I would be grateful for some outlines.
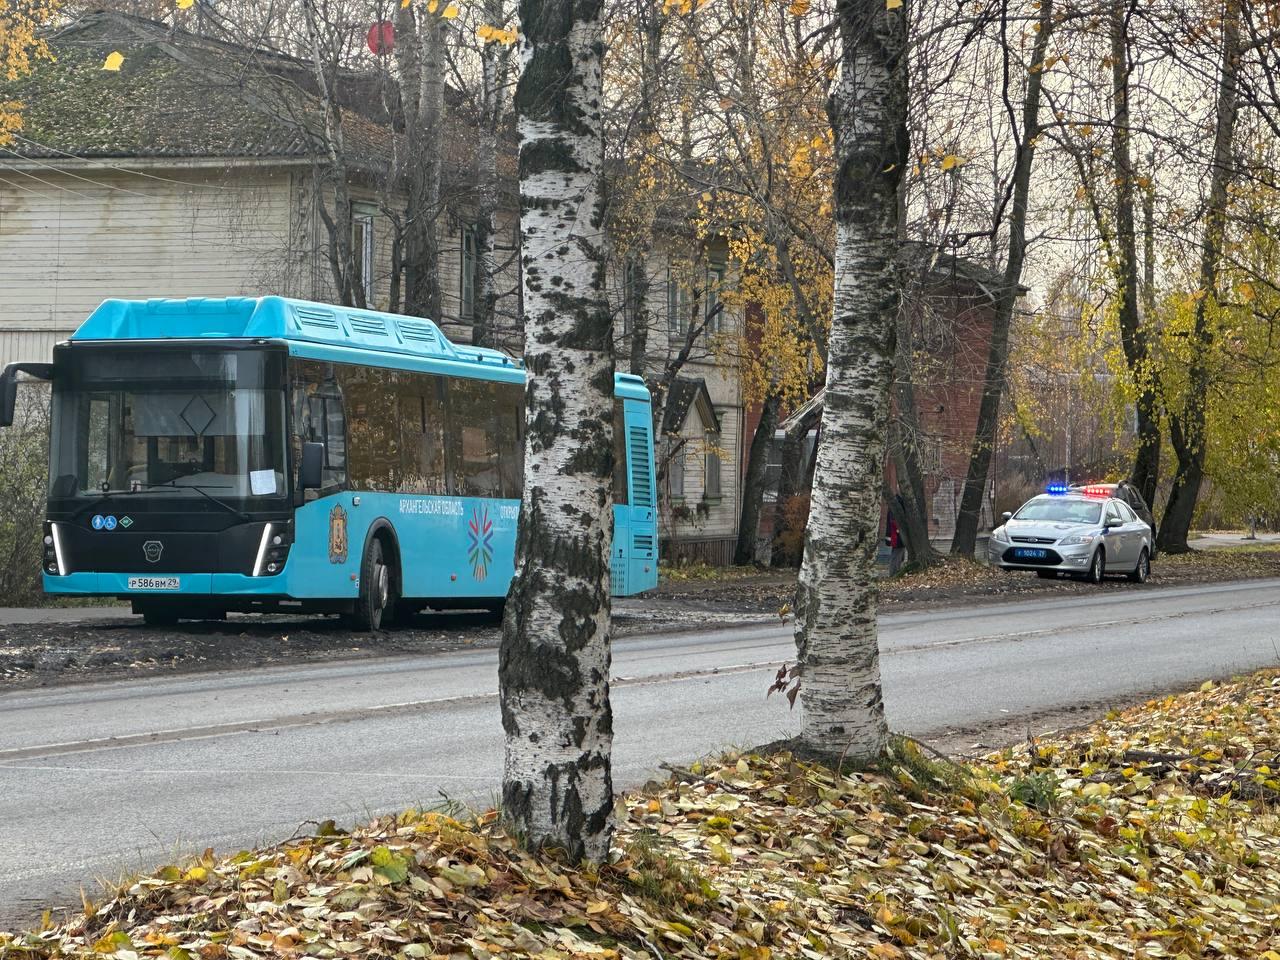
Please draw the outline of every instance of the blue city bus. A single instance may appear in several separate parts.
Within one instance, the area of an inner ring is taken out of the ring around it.
[[[50,476],[42,576],[45,592],[60,596],[111,596],[125,599],[152,624],[225,616],[227,611],[294,610],[347,614],[355,628],[368,630],[423,609],[500,609],[511,582],[522,484],[525,368],[503,352],[451,343],[429,320],[270,296],[261,298],[106,300],[45,363],[10,363],[0,382],[0,424],[12,423],[18,374],[52,380]],[[641,378],[620,374],[615,377],[614,533],[610,583],[614,595],[630,595],[656,587],[658,551],[650,396]]]

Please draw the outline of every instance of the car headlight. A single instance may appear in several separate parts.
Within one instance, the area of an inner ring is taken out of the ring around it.
[[[1080,545],[1092,543],[1097,537],[1096,533],[1090,532],[1066,537],[1058,542],[1062,545]]]
[[[1002,543],[1009,543],[1008,535],[1004,525],[995,529],[992,534],[992,539]]]

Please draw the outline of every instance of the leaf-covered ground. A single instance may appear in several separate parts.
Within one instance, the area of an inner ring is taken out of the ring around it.
[[[1120,577],[1109,577],[1101,586],[1065,579],[1041,580],[1032,572],[1005,572],[971,560],[949,558],[925,571],[908,572],[880,582],[880,601],[883,611],[915,610],[944,605],[951,606],[1047,596],[1096,595],[1099,591],[1124,592],[1234,580],[1280,577],[1280,550],[1273,545],[1244,546],[1225,549],[1197,550],[1187,554],[1160,557],[1153,563],[1151,581],[1139,587]],[[670,575],[661,581],[657,599],[666,604],[682,603],[710,611],[732,610],[760,614],[773,613],[790,606],[795,590],[795,571],[778,570],[761,571],[754,568],[715,568],[696,566],[689,575]]]
[[[278,846],[163,869],[64,925],[20,935],[0,934],[0,955],[8,957],[166,957],[172,960],[252,960],[257,957],[551,958],[1180,957],[1280,958],[1280,674],[1272,672],[1135,707],[1077,734],[1047,739],[963,767],[903,740],[880,770],[840,776],[785,754],[730,756],[620,800],[616,863],[582,870],[519,852],[491,814],[461,819],[438,812],[410,812],[344,834],[326,826]]]

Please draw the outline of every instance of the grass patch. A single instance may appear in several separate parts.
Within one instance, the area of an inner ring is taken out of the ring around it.
[[[730,581],[760,575],[762,570],[752,565],[719,567],[700,561],[672,564],[665,562],[660,563],[659,572],[659,582],[664,580],[672,582],[703,582]]]

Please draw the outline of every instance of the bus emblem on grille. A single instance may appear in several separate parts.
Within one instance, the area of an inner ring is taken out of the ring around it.
[[[145,559],[150,563],[158,563],[161,558],[163,550],[163,544],[159,541],[153,540],[144,542],[142,547]]]
[[[347,512],[339,505],[335,505],[330,512],[329,521],[329,559],[332,564],[343,564],[347,561],[348,547]]]

